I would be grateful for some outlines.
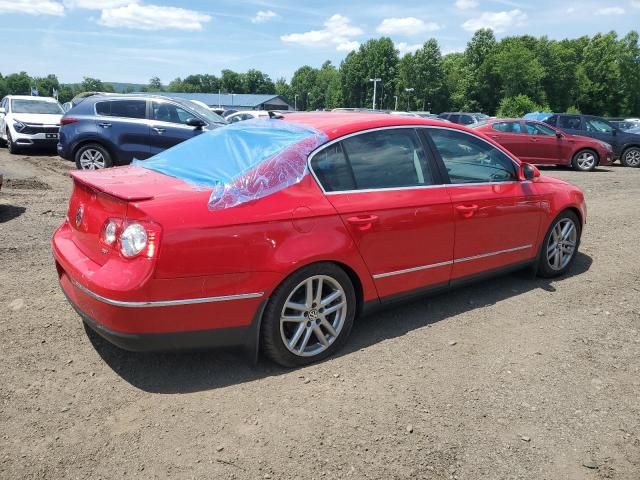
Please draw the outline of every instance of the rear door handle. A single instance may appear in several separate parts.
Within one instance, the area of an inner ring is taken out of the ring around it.
[[[366,230],[371,228],[372,224],[377,222],[379,218],[377,215],[360,215],[347,218],[347,222],[353,225],[358,227],[362,230]]]
[[[456,206],[456,210],[461,213],[461,215],[465,218],[469,218],[473,216],[477,211],[478,209],[478,205],[458,205],[460,206]]]
[[[102,122],[97,124],[103,128],[109,128],[113,125],[111,123],[107,122]]]
[[[153,127],[153,131],[154,130],[160,135],[162,135],[165,131],[167,129],[158,127]]]
[[[538,139],[536,138],[531,138],[531,141],[534,142],[538,142]]]

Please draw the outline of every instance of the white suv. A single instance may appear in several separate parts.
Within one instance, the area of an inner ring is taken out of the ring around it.
[[[1,100],[0,107],[0,139],[5,141],[10,153],[16,153],[18,149],[25,147],[39,146],[44,147],[55,147],[58,141],[58,136],[61,118],[64,112],[57,100],[51,97],[22,96],[8,95]]]

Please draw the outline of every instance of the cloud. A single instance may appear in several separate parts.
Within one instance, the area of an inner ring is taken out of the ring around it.
[[[423,20],[413,17],[406,17],[404,18],[385,18],[382,22],[376,29],[378,33],[389,35],[414,35],[439,30],[440,26],[434,22],[424,22]]]
[[[264,23],[274,18],[278,17],[278,15],[274,12],[270,10],[266,10],[268,11],[258,11],[255,17],[254,16],[251,20],[252,23],[257,24]]]
[[[422,44],[409,44],[405,42],[400,42],[396,44],[396,48],[400,51],[400,55],[404,55],[408,53],[413,53],[422,47]]]
[[[457,0],[455,3],[456,8],[460,10],[469,10],[475,8],[480,4],[477,0]]]
[[[77,8],[95,10],[101,10],[114,8],[128,5],[130,4],[139,3],[138,0],[65,0],[64,3],[66,7],[73,8]]]
[[[169,7],[154,5],[144,5],[132,3],[128,5],[120,7],[103,9],[99,21],[101,25],[114,28],[121,27],[144,30],[177,29],[181,30],[198,31],[203,29],[203,24],[208,22],[212,19],[209,15],[195,11],[176,7]]]
[[[21,13],[33,15],[45,15],[64,16],[64,6],[57,1],[51,0],[0,0],[0,13]]]
[[[308,47],[324,47],[328,45],[335,45],[336,49],[340,51],[349,51],[357,48],[358,42],[354,40],[354,37],[364,34],[363,30],[356,26],[352,25],[350,19],[339,14],[335,14],[324,22],[324,28],[320,30],[313,30],[302,33],[295,33],[284,35],[280,37],[283,42],[292,44],[296,44]]]
[[[635,8],[640,8],[640,0],[631,0],[630,3],[631,6]]]
[[[596,15],[606,15],[604,16],[613,15],[622,15],[626,12],[623,8],[619,7],[606,7],[604,8],[600,8],[595,11]]]
[[[572,14],[576,12],[576,8],[574,7],[570,7],[566,9],[566,13],[571,14]]]
[[[499,12],[484,12],[478,17],[470,19],[463,23],[462,27],[469,32],[474,32],[482,28],[489,28],[496,32],[502,32],[512,27],[520,26],[524,25],[528,17],[525,13],[518,9]]]

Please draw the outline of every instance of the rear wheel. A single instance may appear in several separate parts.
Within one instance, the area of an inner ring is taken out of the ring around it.
[[[545,237],[539,253],[538,270],[538,275],[542,277],[549,278],[563,275],[567,272],[574,260],[579,246],[581,234],[581,227],[580,222],[576,214],[568,210],[561,213],[552,223]]]
[[[630,147],[624,152],[621,158],[621,162],[624,166],[636,168],[640,167],[640,147]]]
[[[262,344],[265,354],[276,363],[288,367],[302,366],[328,357],[343,346],[352,328],[356,310],[356,297],[353,285],[349,277],[341,268],[331,263],[320,263],[303,268],[286,279],[274,292],[265,310],[262,325]]]
[[[598,162],[598,157],[597,153],[591,150],[585,149],[577,152],[574,156],[572,160],[572,166],[575,170],[580,171],[591,171],[597,166]]]
[[[77,169],[90,170],[94,170],[107,168],[112,166],[112,160],[110,154],[102,145],[95,143],[92,143],[82,146],[75,152],[75,161]]]

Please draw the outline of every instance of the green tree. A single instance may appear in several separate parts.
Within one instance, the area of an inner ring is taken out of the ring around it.
[[[289,84],[285,78],[280,78],[276,80],[274,87],[276,94],[283,97],[285,99],[292,105],[294,99],[291,93],[291,88]]]
[[[243,88],[246,93],[257,94],[267,94],[274,93],[275,89],[275,85],[268,75],[256,69],[250,69],[244,74],[242,78],[244,86]]]
[[[500,97],[515,97],[519,95],[524,95],[539,103],[544,102],[545,94],[541,84],[545,74],[544,69],[538,60],[533,47],[535,40],[530,37],[512,37],[503,39],[497,47],[495,53],[490,59],[495,77],[500,88]]]
[[[478,110],[490,113],[494,112],[499,100],[496,95],[499,87],[495,74],[492,62],[493,57],[496,52],[497,42],[491,29],[481,29],[476,32],[468,43],[465,52],[465,56],[467,71],[470,78],[465,95],[465,104],[468,110],[474,111]]]
[[[548,111],[549,107],[546,105],[540,105],[526,95],[515,95],[517,96],[503,98],[500,102],[497,114],[498,117],[519,118],[527,113],[537,111]]]
[[[8,75],[5,79],[6,89],[8,94],[17,95],[30,95],[33,84],[32,78],[25,72],[21,72]]]
[[[50,74],[45,77],[37,77],[33,79],[34,83],[38,90],[40,96],[53,96],[53,90],[55,89],[59,91],[60,85],[56,75]]]
[[[244,85],[243,75],[228,69],[224,69],[226,70],[222,70],[221,75],[220,81],[222,90],[227,93],[246,93]]]
[[[95,78],[89,77],[83,77],[83,80],[80,85],[80,91],[83,92],[97,91],[98,92],[114,92],[112,85],[103,83],[101,80]]]
[[[415,71],[416,75],[415,82],[416,86],[415,97],[416,104],[414,109],[423,110],[433,108],[439,110],[446,108],[447,101],[445,95],[444,71],[442,63],[442,58],[439,46],[435,39],[429,39],[422,47],[415,52]]]
[[[163,87],[160,78],[156,76],[157,77],[152,77],[149,81],[147,88],[148,91],[162,91]]]
[[[59,102],[62,103],[69,102],[76,94],[75,90],[73,86],[68,84],[61,84],[60,87],[58,97]]]
[[[631,116],[640,114],[640,53],[639,36],[636,31],[631,31],[620,41],[619,52],[620,57],[619,61],[622,93],[624,98],[621,113]]]
[[[318,94],[314,90],[318,73],[318,70],[306,65],[294,71],[291,82],[291,91],[293,95],[298,95],[297,106],[299,110],[310,110],[312,107],[313,96]]]

